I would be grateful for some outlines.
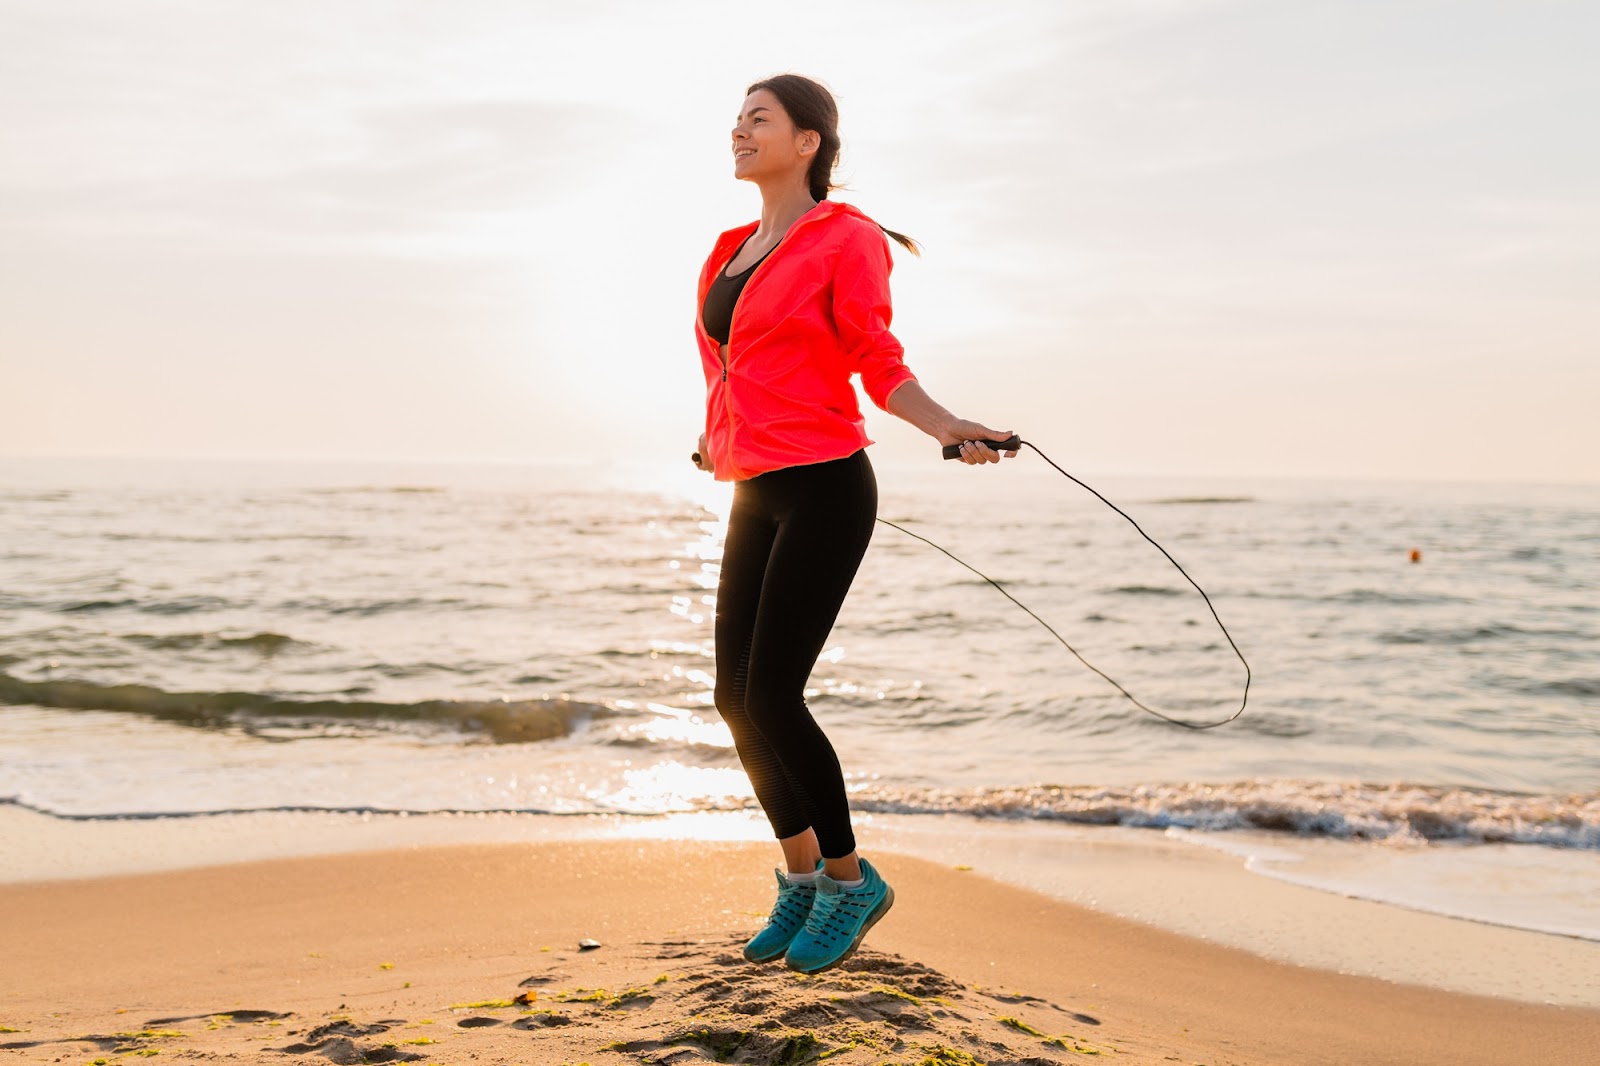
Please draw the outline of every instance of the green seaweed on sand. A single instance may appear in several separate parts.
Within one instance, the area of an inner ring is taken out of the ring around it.
[[[842,1054],[864,1047],[880,1054],[889,1054],[897,1052],[904,1042],[900,1037],[871,1029],[848,1029],[842,1036],[845,1042],[827,1050],[818,1055],[819,1062],[835,1055]],[[841,1040],[841,1034],[834,1033],[832,1038]]]
[[[24,1030],[3,1025],[0,1025],[0,1032],[7,1033],[23,1032]]]
[[[475,1002],[451,1004],[448,1009],[477,1009],[508,1008],[514,1006],[514,1002],[509,999],[501,999],[497,1000],[488,1000]]]
[[[1040,1038],[1044,1043],[1085,1055],[1099,1055],[1117,1049],[1108,1047],[1102,1047],[1076,1037],[1071,1034],[1062,1034],[1058,1036],[1051,1036],[1014,1017],[1002,1016],[997,1019],[1000,1023],[1023,1032]]]
[[[1082,1042],[1068,1034],[1060,1036],[1045,1038],[1044,1043],[1060,1047],[1078,1054],[1087,1055],[1099,1055],[1116,1050]]]
[[[634,1000],[651,1000],[655,998],[648,986],[635,986],[614,994],[602,987],[587,989],[580,987],[570,990],[556,990],[548,994],[550,999],[557,1002],[570,1003],[590,1002],[602,1004],[606,1006],[616,1006]]]
[[[708,1028],[698,1028],[681,1033],[664,1041],[668,1045],[695,1044],[710,1052],[716,1062],[728,1062],[750,1041],[774,1042],[774,1046],[763,1054],[762,1060],[772,1066],[791,1066],[818,1061],[826,1047],[809,1032],[791,1032],[780,1034],[757,1033],[751,1030],[715,1030]]]
[[[976,1058],[969,1053],[961,1050],[940,1045],[932,1048],[927,1056],[917,1062],[914,1066],[988,1066],[985,1062]]]

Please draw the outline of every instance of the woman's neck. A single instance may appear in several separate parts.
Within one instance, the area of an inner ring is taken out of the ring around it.
[[[762,188],[763,202],[761,218],[755,237],[758,244],[777,240],[802,216],[818,204],[806,187],[787,186],[781,190]]]

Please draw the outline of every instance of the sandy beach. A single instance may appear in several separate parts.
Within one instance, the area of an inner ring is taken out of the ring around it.
[[[161,1061],[607,1064],[721,1062],[1020,1066],[1101,1058],[1135,1064],[1589,1064],[1600,1044],[1600,1010],[1474,996],[1297,966],[1091,910],[945,863],[880,849],[870,854],[897,890],[896,906],[845,965],[814,977],[744,961],[738,951],[770,907],[775,847],[766,841],[570,840],[415,846],[0,885],[8,941],[0,994],[0,1046],[18,1061],[88,1063],[159,1054]]]

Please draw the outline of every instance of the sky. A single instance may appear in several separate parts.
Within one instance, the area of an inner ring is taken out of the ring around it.
[[[923,387],[958,416],[1020,433],[1068,467],[1086,473],[1600,483],[1600,6],[1592,3],[1119,0],[1031,2],[653,3],[0,0],[0,455],[622,463],[688,456],[704,423],[705,385],[694,340],[695,278],[719,231],[759,217],[760,190],[733,178],[729,132],[749,82],[790,70],[820,79],[837,95],[844,148],[835,195],[925,246],[921,259],[895,249],[893,326]],[[877,463],[938,463],[936,441],[862,399]]]

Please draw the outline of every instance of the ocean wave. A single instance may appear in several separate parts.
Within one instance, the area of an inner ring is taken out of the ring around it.
[[[355,600],[337,600],[324,597],[312,597],[288,601],[275,605],[278,610],[316,612],[334,616],[369,616],[406,611],[446,609],[465,611],[487,609],[492,605],[459,597],[414,597],[395,599]]]
[[[673,760],[699,766],[724,767],[740,767],[740,763],[735,749],[727,745],[703,742],[680,738],[653,736],[644,732],[621,732],[606,737],[600,742],[606,746],[647,751],[650,759],[657,762]]]
[[[969,619],[952,611],[941,610],[894,616],[894,620],[874,621],[871,631],[880,636],[904,633],[914,633],[932,630],[959,628],[967,624]]]
[[[1376,638],[1380,643],[1397,644],[1459,644],[1517,636],[1530,636],[1564,638],[1581,637],[1580,633],[1567,629],[1531,629],[1509,624],[1495,624],[1459,627],[1429,628],[1424,627],[1381,633]]]
[[[1559,795],[1529,795],[1440,786],[1348,784],[1310,781],[1255,781],[1226,784],[1186,783],[1129,787],[1045,786],[961,790],[865,788],[851,795],[853,809],[889,813],[961,813],[978,816],[1062,821],[1076,824],[1217,831],[1252,829],[1345,839],[1414,843],[1448,841],[1472,844],[1511,843],[1600,850],[1600,792]]]
[[[860,813],[925,814],[1050,821],[1089,826],[1188,830],[1216,833],[1250,830],[1405,846],[1511,844],[1600,851],[1600,792],[1564,795],[1528,795],[1422,785],[1366,785],[1282,780],[1211,784],[1185,783],[1122,787],[1035,787],[952,791],[864,786],[851,792],[850,807]],[[684,798],[673,810],[631,810],[564,804],[549,807],[461,806],[406,808],[361,804],[306,805],[270,803],[247,807],[67,813],[20,795],[0,796],[0,805],[10,804],[55,817],[84,820],[206,816],[269,811],[414,815],[563,814],[586,817],[601,812],[644,818],[664,817],[684,811],[760,811],[754,799],[721,795]],[[730,765],[729,750],[685,741],[678,753],[698,765]]]
[[[241,648],[270,655],[294,646],[307,647],[307,643],[276,632],[260,632],[247,636],[229,637],[214,633],[203,632],[199,633],[155,634],[134,633],[122,635],[121,640],[152,650],[192,650],[198,648]]]
[[[49,490],[36,492],[24,491],[14,491],[0,492],[0,500],[17,503],[40,502],[60,502],[68,500],[73,496],[72,492],[64,490]]]
[[[1333,603],[1408,606],[1432,605],[1467,602],[1467,597],[1445,594],[1416,594],[1394,593],[1382,590],[1366,588],[1357,588],[1335,594],[1318,597],[1304,597],[1292,596],[1287,598],[1309,598],[1321,602]]]
[[[142,600],[135,598],[76,600],[53,602],[11,600],[15,605],[27,608],[48,610],[65,614],[86,614],[104,611],[129,609],[145,614],[176,615],[227,609],[238,605],[228,600],[213,596],[196,595],[169,600]]]
[[[534,742],[568,736],[580,722],[621,713],[604,705],[562,698],[529,700],[432,700],[409,703],[339,700],[297,700],[250,692],[169,692],[152,686],[133,684],[107,685],[75,680],[25,681],[0,672],[0,703],[68,709],[135,713],[183,725],[202,728],[277,728],[288,722],[303,726],[323,722],[418,723],[484,734],[497,743]]]
[[[1600,696],[1600,678],[1574,678],[1530,684],[1525,690],[1534,694],[1591,697]]]
[[[259,534],[237,533],[210,535],[181,534],[174,532],[130,532],[112,531],[100,532],[72,533],[68,536],[118,541],[169,543],[220,544],[261,543],[291,541],[309,541],[339,543],[360,541],[361,537],[350,534],[291,533],[287,534]]]

